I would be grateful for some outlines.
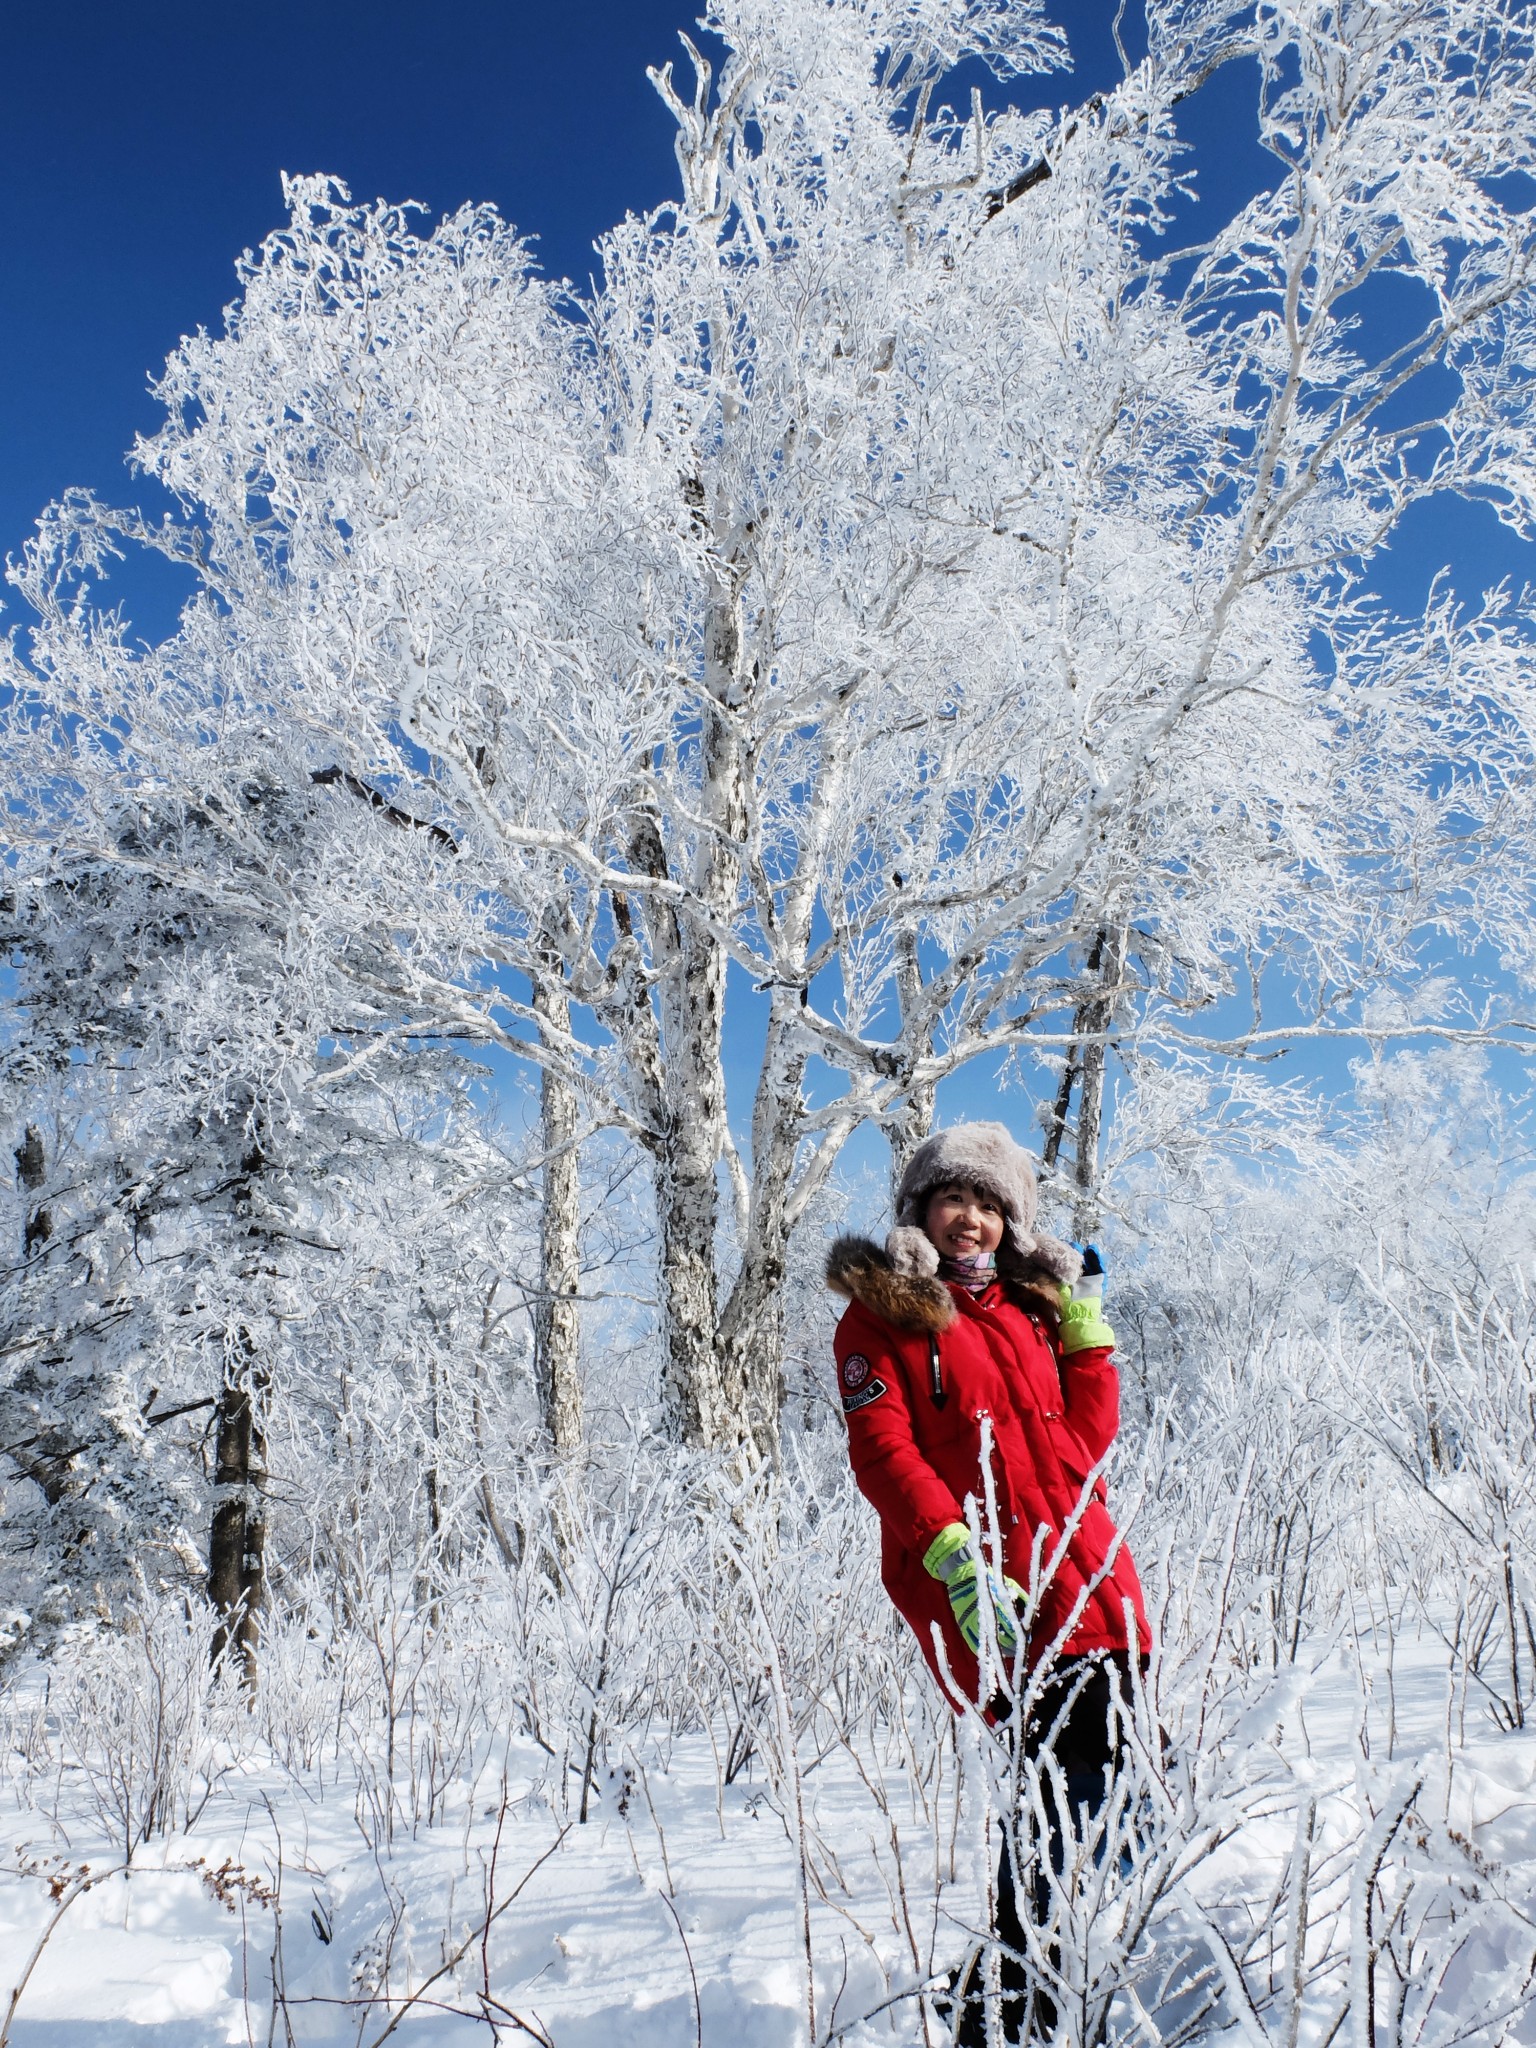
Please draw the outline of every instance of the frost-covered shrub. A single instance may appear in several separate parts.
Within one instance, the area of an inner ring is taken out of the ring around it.
[[[241,1742],[246,1709],[229,1670],[209,1664],[209,1619],[188,1602],[147,1593],[109,1618],[72,1628],[48,1667],[46,1710],[62,1762],[77,1771],[88,1792],[89,1808],[125,1865],[152,1837],[190,1831],[216,1792]]]

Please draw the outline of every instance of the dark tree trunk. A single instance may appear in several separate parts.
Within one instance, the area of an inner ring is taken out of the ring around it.
[[[218,1401],[215,1458],[215,1498],[210,1537],[208,1594],[220,1618],[214,1633],[212,1651],[215,1662],[227,1656],[239,1663],[244,1684],[255,1688],[260,1618],[265,1596],[265,1439],[258,1411],[260,1384],[246,1339],[244,1368],[228,1369]]]
[[[1065,1059],[1044,1147],[1043,1164],[1048,1173],[1056,1169],[1068,1125],[1074,1086],[1077,1093],[1077,1113],[1073,1129],[1073,1195],[1072,1228],[1075,1237],[1084,1244],[1098,1233],[1102,1214],[1099,1192],[1099,1155],[1108,1046],[1106,1036],[1114,1017],[1124,964],[1127,932],[1099,929],[1084,967],[1097,984],[1076,1006],[1073,1018],[1073,1037]]]
[[[1078,1049],[1075,1039],[1066,1054],[1043,1150],[1043,1166],[1047,1173],[1055,1171],[1063,1141],[1067,1131],[1073,1091],[1078,1077]],[[1077,1019],[1082,1015],[1080,1006],[1074,1017],[1074,1031],[1078,1028]]]
[[[1100,1195],[1100,1147],[1109,1032],[1117,1009],[1124,969],[1128,932],[1123,926],[1117,930],[1101,930],[1095,943],[1093,963],[1099,975],[1100,989],[1081,1009],[1081,1036],[1078,1048],[1080,1075],[1075,1151],[1073,1229],[1078,1242],[1086,1243],[1098,1234],[1103,1216]]]
[[[28,1124],[21,1144],[15,1152],[19,1185],[30,1196],[44,1185],[47,1176],[45,1150],[41,1132],[36,1125]],[[51,1239],[53,1227],[50,1210],[43,1204],[33,1203],[29,1208],[24,1227],[24,1253],[29,1258]]]

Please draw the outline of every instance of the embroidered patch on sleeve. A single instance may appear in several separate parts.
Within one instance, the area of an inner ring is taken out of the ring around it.
[[[858,1393],[842,1395],[842,1407],[845,1415],[851,1414],[869,1405],[884,1395],[887,1391],[886,1384],[876,1376]]]
[[[856,1392],[870,1376],[871,1363],[863,1354],[853,1353],[844,1360],[840,1369],[841,1383],[846,1392]]]

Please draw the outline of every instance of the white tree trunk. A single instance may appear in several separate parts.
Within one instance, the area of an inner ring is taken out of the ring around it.
[[[716,1353],[717,1289],[714,1254],[717,1200],[713,1165],[700,1163],[705,1146],[675,1133],[658,1177],[661,1284],[666,1336],[662,1396],[664,1430],[673,1440],[698,1448],[711,1448],[726,1440],[731,1430],[731,1406]]]
[[[886,1118],[885,1127],[891,1150],[891,1188],[893,1221],[897,1188],[906,1166],[917,1149],[932,1132],[937,1088],[930,1084],[919,1086],[910,1091],[897,1109]]]
[[[641,898],[649,959],[643,963],[627,898],[615,892],[614,917],[621,934],[619,969],[599,1013],[625,1049],[652,1156],[659,1243],[658,1266],[664,1351],[661,1384],[662,1428],[670,1439],[697,1448],[711,1448],[724,1437],[728,1407],[718,1370],[715,1242],[717,1211],[716,1169],[725,1145],[725,1097],[721,1052],[724,1015],[724,960],[718,946],[690,920],[686,927],[666,900]],[[638,872],[655,878],[669,874],[662,833],[654,814],[641,810],[632,834],[628,856]]]
[[[583,1437],[583,1405],[579,1363],[580,1331],[579,1287],[580,1279],[580,1167],[577,1096],[569,1082],[546,1065],[541,1078],[543,1165],[541,1227],[540,1292],[535,1314],[535,1369],[541,1422],[556,1452],[578,1449]],[[570,1004],[563,986],[553,980],[535,987],[533,1008],[552,1036],[569,1037]]]
[[[680,922],[669,909],[650,913],[654,959],[671,967],[661,980],[665,1058],[662,1155],[657,1178],[662,1294],[667,1330],[662,1402],[666,1429],[677,1440],[704,1448],[745,1441],[750,1429],[740,1351],[724,1339],[720,1318],[715,1251],[718,1205],[717,1172],[729,1142],[723,1058],[727,955],[704,918],[723,928],[735,915],[738,872],[730,847],[744,832],[743,765],[729,718],[706,711],[701,738],[704,757],[703,814],[690,881],[691,893],[705,915]],[[733,588],[721,581],[714,590],[705,626],[705,688],[708,700],[726,706],[735,696],[740,641]],[[651,872],[667,871],[659,836],[646,862]]]
[[[753,1133],[753,1176],[748,1224],[737,1277],[721,1319],[721,1342],[727,1384],[741,1389],[743,1405],[738,1435],[762,1457],[776,1464],[779,1450],[779,1420],[784,1398],[782,1300],[791,1227],[790,1197],[799,1144],[805,1053],[796,1046],[793,1018],[799,1002],[793,990],[775,989],[772,1000],[767,1043],[754,1106]]]

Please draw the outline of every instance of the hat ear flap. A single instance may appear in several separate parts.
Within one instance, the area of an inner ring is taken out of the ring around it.
[[[1082,1257],[1072,1246],[1048,1235],[1038,1235],[1022,1229],[1010,1219],[999,1252],[999,1271],[1007,1278],[1022,1280],[1046,1277],[1060,1284],[1072,1285],[1079,1278],[1082,1270]]]
[[[930,1278],[939,1271],[939,1252],[923,1230],[906,1225],[900,1225],[890,1232],[886,1240],[886,1253],[895,1272],[914,1278]]]
[[[1000,1279],[1017,1282],[1025,1280],[1032,1270],[1034,1239],[1028,1232],[1021,1232],[1011,1219],[1007,1223],[996,1253],[996,1269]]]
[[[1002,1241],[998,1247],[1000,1263],[1006,1263],[1016,1270],[1022,1270],[1032,1262],[1037,1240],[1033,1233],[1014,1217],[1005,1215]]]
[[[1083,1268],[1082,1255],[1070,1244],[1050,1236],[1042,1235],[1036,1238],[1033,1261],[1037,1269],[1044,1271],[1061,1284],[1071,1286],[1080,1278]]]

